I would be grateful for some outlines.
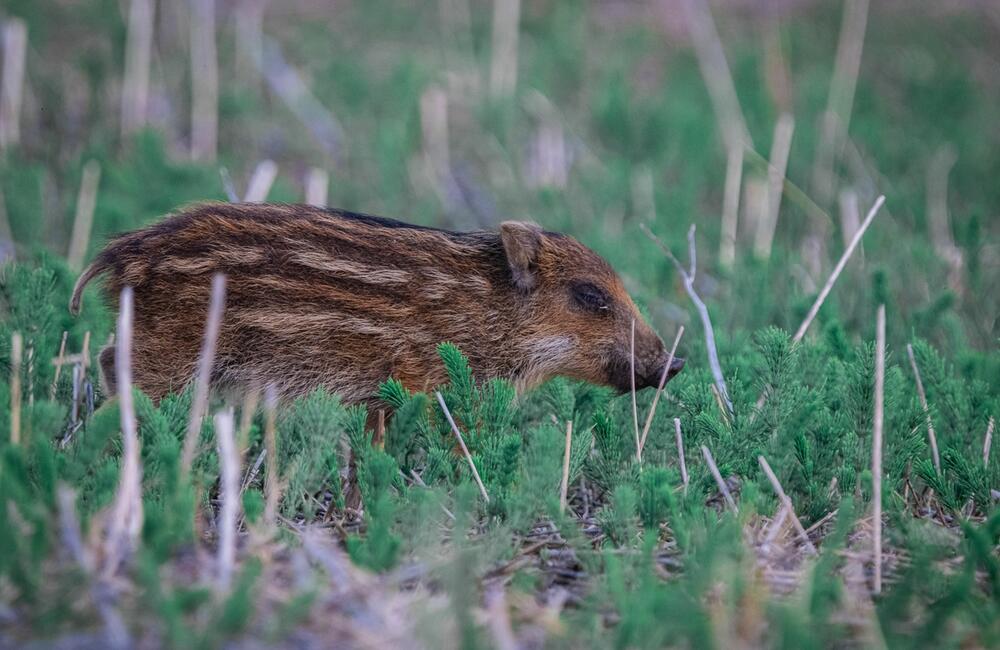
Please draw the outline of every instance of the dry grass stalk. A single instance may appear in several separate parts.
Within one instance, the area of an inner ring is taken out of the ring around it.
[[[566,427],[565,448],[564,452],[562,476],[560,487],[560,513],[564,513],[566,509],[567,504],[569,477],[569,471],[571,455],[572,433],[573,424],[572,420],[568,420]]]
[[[266,462],[265,473],[265,501],[264,522],[269,526],[273,526],[277,518],[277,513],[280,497],[280,483],[278,475],[277,458],[276,424],[277,395],[273,386],[268,388],[265,394],[265,413],[264,446],[263,455]]]
[[[123,442],[121,472],[119,482],[109,514],[108,531],[103,555],[105,562],[102,573],[105,578],[110,578],[117,570],[120,564],[136,547],[141,530],[143,514],[141,496],[142,471],[136,419],[133,400],[131,363],[133,316],[133,291],[131,287],[126,287],[121,291],[115,355],[115,367]]]
[[[641,466],[642,458],[642,447],[638,422],[637,401],[635,378],[635,319],[633,318],[631,322],[630,351],[630,368],[631,390],[631,402],[634,430],[636,449],[636,458]]]
[[[520,9],[520,0],[494,0],[490,73],[489,86],[490,96],[496,99],[511,97],[517,84],[518,50]]]
[[[272,185],[277,175],[277,165],[272,160],[266,159],[259,162],[255,168],[248,185],[244,198],[244,202],[251,203],[257,203],[266,201]]]
[[[839,199],[841,230],[844,246],[847,247],[860,227],[860,214],[858,196],[856,191],[850,188],[846,188],[840,192]]]
[[[780,116],[775,127],[768,169],[768,178],[766,200],[766,209],[762,219],[758,221],[754,249],[757,256],[762,259],[769,259],[780,211],[781,201],[794,128],[794,118],[786,113]]]
[[[884,195],[879,195],[863,222],[839,260],[806,316],[793,337],[793,343],[801,341],[833,287],[840,274],[885,201]]]
[[[0,87],[0,151],[16,146],[20,140],[20,118],[24,88],[24,79],[27,44],[27,28],[24,20],[12,18],[5,21],[2,28],[3,48],[3,62],[2,81]]]
[[[56,359],[53,363],[55,370],[53,380],[50,386],[49,397],[50,401],[55,399],[57,389],[62,367],[65,362],[65,353],[68,331],[64,330],[62,336],[58,355]]]
[[[669,354],[668,359],[661,376],[643,428],[639,446],[641,451],[644,447],[659,400],[665,385],[669,370],[675,357],[677,347],[684,332],[684,327],[680,326],[676,335]]]
[[[240,424],[238,429],[237,440],[237,451],[242,462],[249,444],[249,436],[250,432],[260,399],[260,392],[258,388],[252,387],[244,396],[241,412]]]
[[[702,444],[701,450],[705,459],[721,493],[722,493],[728,506],[734,513],[738,513],[738,508],[727,485],[720,472],[708,447]]]
[[[684,448],[680,418],[674,418],[674,423],[676,443],[680,469],[685,496],[687,493],[689,482],[689,476],[686,467]]]
[[[216,589],[220,592],[228,591],[231,584],[235,560],[237,525],[240,507],[240,460],[234,437],[234,415],[231,408],[216,413],[214,420],[220,463],[220,493],[221,509],[218,526],[219,534],[219,543],[217,555],[217,566]]]
[[[872,456],[872,477],[874,578],[873,591],[877,594],[881,593],[882,585],[882,451],[884,412],[885,348],[885,305],[879,305],[877,313],[874,406]]]
[[[11,336],[10,385],[10,444],[16,445],[20,444],[21,430],[21,405],[22,401],[21,372],[21,366],[23,350],[23,342],[22,335],[18,332],[13,332]]]
[[[495,647],[499,650],[516,650],[521,647],[517,640],[512,628],[504,588],[501,584],[489,589],[485,595],[487,622]]]
[[[995,426],[995,422],[994,417],[991,416],[989,420],[987,430],[984,437],[983,454],[983,462],[985,467],[989,467],[989,460],[991,448],[993,434]]]
[[[80,568],[89,583],[91,597],[104,624],[107,643],[112,648],[124,648],[131,647],[128,631],[121,614],[115,606],[113,594],[105,581],[93,580],[94,560],[91,551],[83,542],[80,525],[76,513],[76,493],[65,484],[59,484],[57,492],[57,498],[60,536],[67,551]]]
[[[234,9],[235,28],[236,36],[235,40],[236,58],[236,77],[242,85],[255,90],[259,90],[260,79],[259,72],[262,56],[262,30],[264,11],[266,0],[241,0]]]
[[[217,154],[218,126],[218,103],[219,93],[215,19],[215,0],[190,0],[191,13],[190,28],[191,71],[192,83],[191,150],[192,159],[199,161],[214,161]]]
[[[684,0],[683,6],[700,70],[707,86],[720,129],[723,135],[727,151],[751,142],[722,44],[706,0]],[[675,11],[673,3],[668,0],[663,0],[667,11]]]
[[[764,456],[759,456],[758,460],[768,479],[792,522],[803,542],[812,554],[817,554],[818,552],[795,513],[792,502],[783,489],[776,475],[772,470]]]
[[[438,402],[441,407],[452,430],[459,442],[464,455],[470,467],[472,474],[486,503],[490,501],[489,496],[483,483],[462,435],[449,410],[441,393],[436,390],[436,395]]]
[[[125,137],[146,126],[150,79],[150,68],[154,22],[153,0],[131,0],[129,8],[124,77],[122,89],[121,124],[121,134]]]
[[[697,254],[695,242],[695,224],[691,225],[688,234],[690,265],[688,271],[683,267],[666,245],[643,224],[639,224],[642,230],[662,251],[672,262],[682,278],[685,289],[699,314],[704,330],[706,341],[706,348],[712,373],[716,387],[724,401],[728,414],[733,415],[733,407],[729,396],[718,355],[713,328],[707,307],[694,288]]]
[[[827,106],[822,119],[821,132],[813,174],[813,184],[821,202],[826,204],[833,195],[834,183],[834,167],[849,126],[862,53],[867,21],[869,0],[848,0],[844,12]]]
[[[419,104],[424,164],[435,190],[444,198],[447,192],[448,180],[451,174],[448,123],[448,97],[445,91],[437,85],[432,85],[422,93]]]
[[[935,433],[922,380],[921,374],[917,365],[912,345],[907,343],[907,351],[912,370],[913,370],[919,399],[926,419],[929,441],[931,449],[934,466],[938,475],[941,475],[940,457]]]
[[[721,232],[719,263],[726,268],[731,268],[735,262],[739,214],[739,200],[742,183],[743,159],[743,146],[733,146],[728,149]]]
[[[198,371],[195,380],[187,429],[182,450],[181,465],[182,472],[186,474],[190,471],[200,438],[202,423],[208,404],[212,368],[215,358],[216,350],[225,304],[225,276],[217,273],[213,278],[204,338],[199,358]]]
[[[955,244],[951,231],[950,214],[948,208],[948,179],[950,171],[957,161],[957,154],[953,145],[945,144],[934,154],[928,166],[926,183],[927,203],[926,213],[930,222],[931,239],[936,253],[948,264],[949,270],[948,280],[950,288],[961,296],[964,292],[963,272],[964,264],[964,256],[961,248]]]
[[[71,270],[78,272],[82,269],[90,239],[91,230],[96,203],[97,192],[101,174],[100,164],[95,160],[89,160],[84,166],[77,201],[74,221],[67,259]]]
[[[309,171],[306,182],[306,203],[313,206],[320,207],[327,207],[328,193],[329,175],[327,171],[313,166]]]

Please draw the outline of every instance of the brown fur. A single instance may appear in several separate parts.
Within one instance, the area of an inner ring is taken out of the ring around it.
[[[239,391],[251,386],[273,385],[285,397],[299,396],[322,384],[349,403],[372,400],[379,382],[394,376],[412,390],[424,390],[447,380],[435,344],[451,340],[467,355],[477,378],[506,377],[522,390],[559,374],[629,390],[630,322],[636,321],[636,387],[656,385],[667,358],[662,341],[642,319],[617,275],[604,260],[572,238],[520,222],[505,222],[497,232],[460,233],[414,226],[387,219],[299,205],[247,205],[211,203],[193,206],[152,226],[114,238],[79,279],[69,307],[76,314],[84,286],[97,275],[106,274],[105,291],[113,305],[125,285],[135,288],[134,382],[155,400],[182,388],[194,375],[202,338],[212,275],[219,271],[227,275],[226,307],[211,380],[218,389]],[[588,306],[579,298],[579,286],[596,287],[608,305]],[[100,357],[109,387],[113,391],[113,350],[105,348]],[[683,365],[677,360],[671,376]]]

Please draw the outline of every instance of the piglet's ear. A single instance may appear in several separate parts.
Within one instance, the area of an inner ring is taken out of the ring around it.
[[[537,284],[537,269],[543,234],[539,226],[526,222],[508,221],[500,224],[500,235],[511,272],[514,286],[523,293],[527,293],[533,290]]]

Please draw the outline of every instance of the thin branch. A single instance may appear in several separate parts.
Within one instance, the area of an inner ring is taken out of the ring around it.
[[[234,438],[234,415],[231,408],[216,413],[214,420],[220,464],[220,493],[221,509],[218,526],[219,542],[217,557],[217,566],[216,589],[221,593],[229,590],[232,579],[236,547],[237,523],[240,507],[240,485],[239,481],[240,461]]]
[[[24,88],[25,65],[27,49],[27,28],[24,21],[18,18],[10,18],[2,24],[3,70],[0,88],[0,152],[18,144],[20,140],[20,121]]]
[[[874,593],[879,594],[882,588],[882,452],[884,409],[885,349],[885,305],[879,305],[877,313],[874,405],[872,461],[872,480],[873,520],[874,538],[873,542],[874,566]]]
[[[701,450],[705,459],[721,493],[722,493],[728,506],[734,513],[738,513],[738,508],[727,485],[722,476],[718,468],[710,451],[707,446],[702,445]]]
[[[793,337],[793,343],[801,341],[833,287],[840,274],[885,201],[885,195],[880,195],[876,200],[859,229],[839,260],[806,316]]]
[[[929,441],[931,449],[934,466],[937,474],[941,475],[941,469],[939,452],[935,433],[922,380],[921,374],[917,365],[912,345],[907,343],[907,351],[912,370],[913,370],[919,399],[926,419]]]
[[[570,460],[571,456],[572,432],[573,424],[572,420],[568,420],[566,428],[565,448],[563,462],[562,478],[560,488],[560,513],[564,513],[567,506]]]
[[[689,476],[686,467],[684,448],[681,427],[681,423],[679,418],[674,418],[674,424],[677,450],[681,474],[685,496],[687,493],[689,482]]]
[[[490,502],[489,496],[483,483],[462,435],[449,410],[441,393],[436,390],[436,396],[439,403],[453,432],[459,441],[462,450],[470,467],[471,471],[485,501]]]
[[[642,450],[638,421],[636,390],[635,379],[635,319],[633,318],[631,322],[630,351],[631,402],[634,430],[636,449],[636,457],[637,461],[641,466],[642,458],[641,454]]]
[[[639,447],[641,452],[644,447],[658,403],[661,394],[664,388],[680,340],[684,332],[684,327],[680,326],[673,342],[666,365],[665,365],[662,373],[649,411],[643,429]]]
[[[696,265],[695,226],[693,223],[688,232],[688,237],[690,261],[690,269],[686,270],[662,241],[643,223],[639,226],[647,236],[660,247],[663,253],[672,261],[682,278],[684,286],[698,313],[702,322],[706,340],[706,349],[715,383],[730,415],[734,414],[733,406],[729,396],[719,360],[713,327],[707,307],[694,288]]]
[[[204,338],[199,358],[198,373],[195,379],[188,424],[183,446],[181,462],[181,471],[186,475],[190,471],[200,438],[202,422],[207,408],[211,381],[211,375],[225,304],[226,277],[218,272],[213,278]]]
[[[818,552],[795,513],[793,505],[790,499],[783,489],[777,477],[772,470],[764,456],[758,456],[758,461],[787,513],[791,518],[793,524],[806,546],[814,556]]]

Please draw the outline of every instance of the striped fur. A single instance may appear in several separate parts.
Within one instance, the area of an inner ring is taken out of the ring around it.
[[[301,205],[251,205],[208,203],[193,206],[157,224],[113,239],[78,280],[69,308],[77,313],[83,289],[95,276],[106,275],[105,292],[112,305],[126,284],[135,290],[134,382],[156,400],[184,386],[193,376],[201,343],[212,275],[220,271],[228,277],[224,317],[212,379],[217,390],[240,391],[250,386],[273,385],[287,399],[324,385],[350,403],[371,401],[380,381],[396,376],[411,390],[425,390],[446,380],[435,344],[451,340],[466,353],[478,378],[506,377],[522,390],[559,374],[628,389],[629,336],[632,319],[636,319],[637,387],[656,384],[666,358],[662,342],[642,320],[616,274],[604,260],[572,238],[518,222],[502,223],[501,232],[453,232],[415,226],[387,219]],[[600,287],[611,301],[599,314],[582,308],[570,289],[581,280]],[[108,387],[113,390],[113,350],[101,354]]]

